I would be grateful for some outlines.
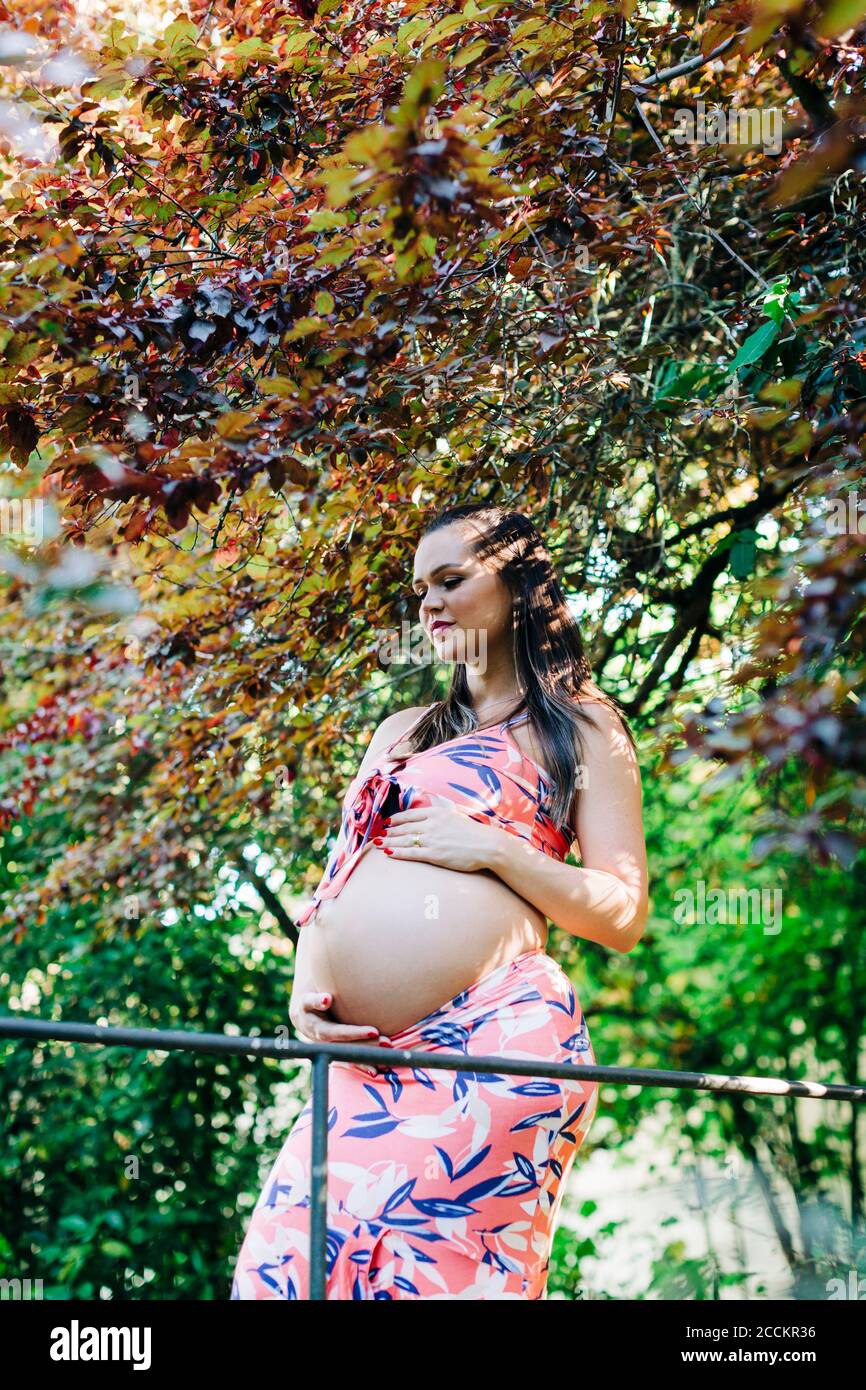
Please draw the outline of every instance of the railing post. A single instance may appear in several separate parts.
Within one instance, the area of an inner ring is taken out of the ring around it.
[[[311,1301],[324,1301],[326,1297],[327,1222],[327,1148],[329,1067],[330,1059],[327,1053],[320,1053],[312,1059],[312,1126],[309,1295]]]

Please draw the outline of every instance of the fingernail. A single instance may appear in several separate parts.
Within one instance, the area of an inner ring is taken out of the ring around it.
[[[323,1005],[329,1004],[330,1000],[330,995],[323,995],[321,1001]]]
[[[377,845],[382,845],[383,841],[381,837],[374,837],[373,843]]]
[[[388,854],[389,855],[393,855],[393,850],[392,850],[388,848],[384,848],[384,853]]]

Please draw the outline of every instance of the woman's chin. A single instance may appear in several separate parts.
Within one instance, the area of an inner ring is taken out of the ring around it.
[[[443,662],[454,664],[465,662],[467,658],[466,644],[459,639],[455,640],[450,639],[440,645],[437,651],[437,659]]]

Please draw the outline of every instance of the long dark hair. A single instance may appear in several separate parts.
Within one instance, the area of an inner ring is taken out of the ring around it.
[[[496,572],[511,590],[515,668],[523,695],[508,718],[527,708],[543,749],[542,761],[553,782],[546,812],[558,827],[567,826],[572,801],[582,782],[577,773],[584,761],[580,725],[586,722],[597,728],[595,721],[576,698],[592,678],[579,628],[566,603],[549,554],[535,525],[525,515],[491,504],[452,506],[438,513],[424,528],[419,539],[457,521],[469,520],[476,535],[469,541],[478,559]],[[457,662],[447,697],[432,707],[407,738],[414,754],[476,730],[479,723],[471,700],[464,662]],[[636,742],[623,711],[612,697],[602,693],[601,700],[616,713],[633,748]]]

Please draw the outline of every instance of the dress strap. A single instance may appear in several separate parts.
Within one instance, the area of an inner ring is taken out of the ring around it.
[[[528,709],[511,717],[503,723],[501,727],[506,728],[510,727],[513,724],[523,722],[530,718],[530,713]]]

